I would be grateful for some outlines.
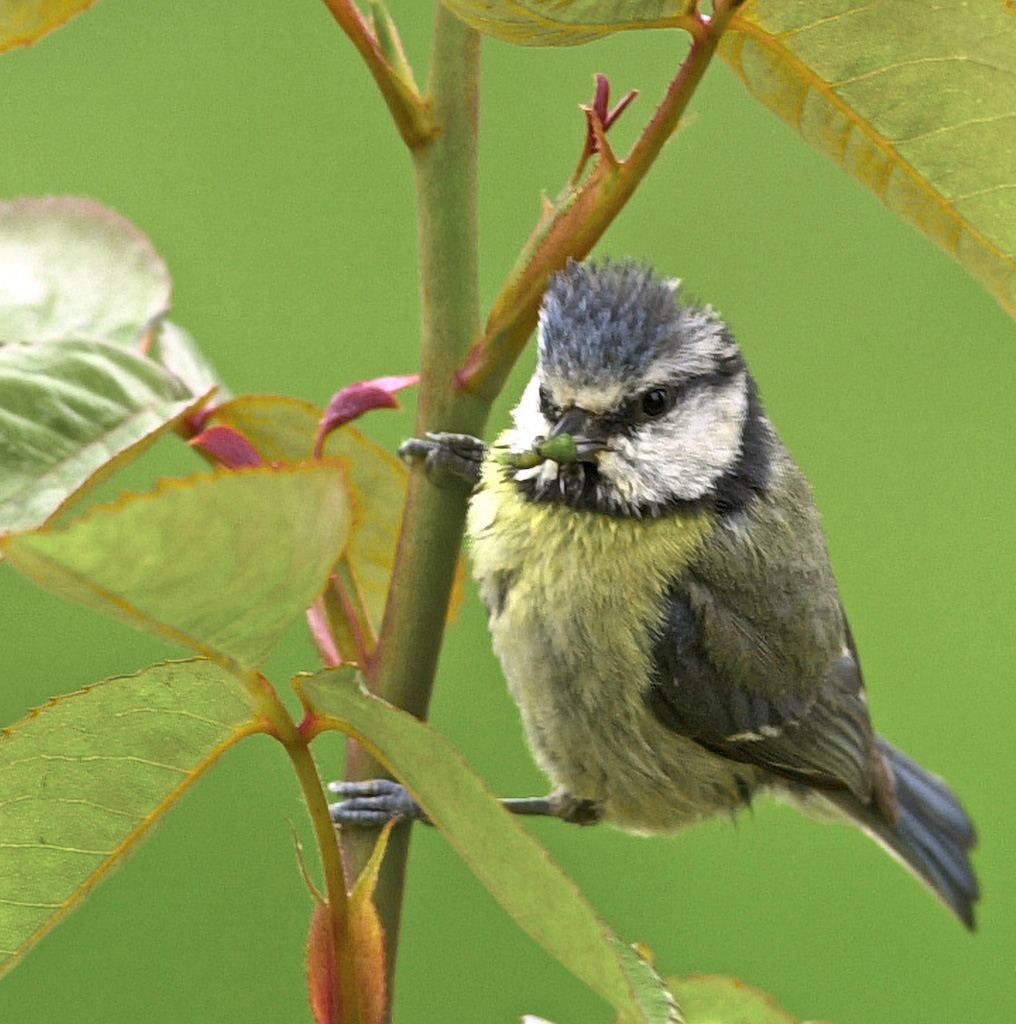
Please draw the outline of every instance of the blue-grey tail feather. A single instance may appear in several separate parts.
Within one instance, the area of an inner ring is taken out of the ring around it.
[[[862,805],[853,798],[835,801],[867,831],[915,873],[969,929],[974,929],[974,906],[979,897],[979,886],[968,856],[976,842],[976,835],[972,822],[955,795],[947,785],[881,738],[876,737],[878,748],[893,772],[899,816],[895,823],[889,822],[869,806]]]

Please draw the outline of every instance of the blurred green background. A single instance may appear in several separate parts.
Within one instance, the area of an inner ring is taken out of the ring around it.
[[[640,840],[604,828],[578,831],[550,821],[532,826],[622,938],[649,944],[663,973],[723,972],[765,988],[797,1014],[847,1024],[1010,1019],[1016,994],[1016,811],[1013,806],[1014,641],[1016,328],[963,271],[750,99],[721,65],[708,74],[688,126],[675,140],[598,251],[649,259],[730,320],[758,377],[769,412],[816,488],[880,731],[956,785],[980,827],[983,898],[978,935],[971,937],[916,883],[858,832],[815,824],[775,804],[668,839]],[[279,392],[323,402],[345,382],[414,370],[418,304],[411,164],[364,69],[320,2],[300,0],[261,4],[104,2],[34,48],[0,58],[0,196],[86,194],[118,209],[151,237],[175,276],[174,318],[197,337],[236,392]],[[0,1021],[307,1022],[302,949],[311,906],[296,865],[288,822],[308,831],[289,763],[269,741],[241,745],[189,794],[142,849],[0,985]],[[482,294],[489,305],[538,213],[541,190],[554,195],[574,167],[585,128],[577,106],[591,97],[593,72],[609,73],[616,94],[638,87],[643,95],[612,136],[621,152],[653,108],[685,45],[674,33],[629,35],[570,50],[523,50],[487,43],[482,111]],[[511,1022],[527,1011],[561,1023],[607,1021],[610,1012],[514,927],[435,832],[415,835],[395,1016],[398,1022]],[[8,725],[48,698],[178,652],[33,589],[6,570],[0,573],[3,639],[0,722]],[[544,792],[488,644],[479,604],[472,594],[446,645],[432,718],[499,792],[516,795]],[[418,75],[425,76],[432,3],[390,0]],[[171,440],[127,477],[131,487],[200,466]],[[316,660],[298,628],[268,668],[279,683]],[[373,414],[365,429],[390,448],[411,432],[412,411]],[[532,363],[526,359],[490,426],[499,428]],[[338,774],[342,750],[330,739],[319,748],[325,772]]]

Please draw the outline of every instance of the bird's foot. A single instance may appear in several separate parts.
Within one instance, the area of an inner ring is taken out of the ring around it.
[[[330,806],[332,821],[338,824],[368,827],[380,827],[395,819],[432,824],[420,806],[402,785],[389,779],[373,779],[361,781],[341,781],[329,783],[328,789],[343,798]],[[547,797],[517,798],[504,799],[500,802],[511,814],[552,817],[577,825],[594,825],[603,819],[603,805],[598,801],[578,798],[563,792],[556,792]]]
[[[409,821],[417,820],[429,824],[427,817],[416,801],[401,784],[387,779],[374,779],[361,781],[342,781],[329,783],[328,789],[343,799],[329,806],[332,819],[335,824],[380,827],[397,818]]]
[[[470,435],[450,433],[428,433],[425,439],[411,438],[400,445],[399,454],[405,461],[422,460],[429,479],[437,485],[442,485],[449,477],[463,480],[474,486],[479,482],[482,464],[487,454],[487,445],[481,440]]]

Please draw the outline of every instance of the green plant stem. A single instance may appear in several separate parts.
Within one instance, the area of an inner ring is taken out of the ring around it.
[[[441,131],[429,144],[413,150],[418,206],[419,257],[422,302],[421,375],[416,433],[438,430],[483,434],[490,403],[457,392],[454,374],[479,331],[477,193],[477,154],[480,65],[480,37],[439,4],[435,23],[430,88],[433,116]],[[468,490],[436,488],[417,466],[412,472],[391,587],[377,651],[368,673],[371,688],[387,700],[421,718],[426,718],[464,526]],[[410,829],[402,826],[393,832],[376,891],[376,902],[386,934],[389,993],[395,965]],[[360,873],[377,838],[375,830],[345,830],[342,842],[346,869]],[[358,745],[351,743],[347,761],[347,778],[360,779],[386,775],[385,770]]]

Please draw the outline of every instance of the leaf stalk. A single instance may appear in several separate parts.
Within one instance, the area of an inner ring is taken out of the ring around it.
[[[335,829],[331,819],[326,793],[309,745],[316,732],[296,725],[271,685],[263,677],[259,677],[261,714],[271,723],[273,734],[283,746],[296,772],[313,825],[320,853],[327,897],[327,906],[335,959],[334,969],[344,1024],[354,1024],[358,1018],[357,993],[351,957],[347,939],[348,903],[346,882]]]

